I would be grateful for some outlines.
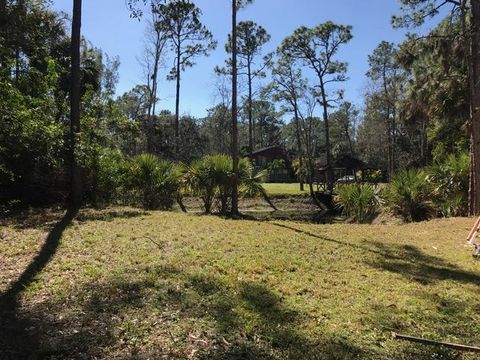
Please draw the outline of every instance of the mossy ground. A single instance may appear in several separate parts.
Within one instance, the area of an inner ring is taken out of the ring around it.
[[[464,240],[474,220],[460,218],[405,225],[363,225],[343,224],[319,225],[285,221],[228,220],[219,217],[169,212],[146,212],[122,208],[98,211],[84,210],[65,228],[59,242],[48,248],[49,262],[32,270],[24,287],[16,291],[18,301],[12,307],[5,305],[1,311],[0,358],[18,358],[29,355],[33,358],[250,359],[473,359],[477,355],[411,344],[391,339],[391,331],[467,344],[480,344],[480,263],[473,260]],[[46,242],[52,241],[51,230],[61,217],[61,212],[50,211],[5,220],[0,230],[0,292],[6,292],[35,258]]]

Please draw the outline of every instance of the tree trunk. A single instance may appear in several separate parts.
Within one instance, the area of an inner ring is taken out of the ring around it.
[[[392,108],[394,103],[389,96],[388,85],[385,65],[382,70],[382,78],[386,109],[386,120],[388,143],[388,147],[387,151],[388,157],[388,166],[387,164],[388,179],[389,183],[391,181],[394,170],[394,159],[395,155],[394,153],[395,141],[394,137],[395,127],[395,122],[394,118],[395,116],[394,109],[392,112]],[[393,114],[393,118],[391,118],[391,114]]]
[[[80,104],[81,100],[80,81],[80,52],[81,30],[82,0],[73,0],[73,7],[72,29],[71,38],[71,78],[70,101],[70,140],[71,174],[71,187],[70,204],[72,208],[76,208],[80,206],[82,201],[82,170],[80,165],[77,160],[76,154],[77,142],[81,130],[80,121]]]
[[[387,124],[388,146],[388,178],[389,182],[392,180],[393,170],[393,129],[392,121],[390,118],[390,109],[391,108],[387,107]]]
[[[300,171],[303,171],[303,156],[302,149],[301,136],[300,121],[298,113],[298,105],[295,97],[294,102],[294,114],[296,129],[297,142],[297,146],[299,157],[299,167]],[[300,181],[300,191],[304,191],[304,185],[303,178],[301,178]]]
[[[162,40],[158,30],[157,33],[155,48],[155,52],[154,67],[152,77],[151,111],[151,115],[155,118],[156,106],[157,96],[158,74],[159,65],[161,54],[163,49],[163,45]]]
[[[329,127],[328,114],[327,101],[325,91],[325,87],[321,78],[320,81],[321,93],[322,99],[323,113],[324,127],[325,131],[326,151],[327,162],[326,166],[327,168],[326,175],[326,182],[328,192],[333,192],[334,181],[333,178],[333,170],[331,166],[332,165],[330,140]]]
[[[471,105],[471,161],[470,184],[469,209],[471,215],[480,215],[480,2],[477,0],[471,0],[472,21],[470,43],[470,69]]]
[[[253,153],[253,123],[252,102],[252,84],[251,65],[249,61],[248,66],[248,110],[249,132],[249,155],[250,159],[252,159]]]
[[[396,136],[396,111],[395,107],[393,107],[392,112],[392,175],[395,173],[396,169],[396,145],[397,141]]]
[[[177,52],[176,79],[176,94],[175,115],[175,135],[177,141],[179,137],[179,112],[180,90],[180,77],[181,73],[180,64],[181,60],[180,47],[180,41],[177,46]],[[178,141],[175,142],[178,143]]]
[[[233,215],[238,214],[238,164],[239,160],[238,147],[237,99],[237,0],[232,0],[232,73],[232,150],[233,170],[232,193],[232,206],[231,211]]]

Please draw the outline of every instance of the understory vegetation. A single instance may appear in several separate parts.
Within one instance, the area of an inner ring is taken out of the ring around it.
[[[362,223],[367,222],[373,218],[379,209],[379,200],[376,195],[376,191],[374,186],[366,184],[354,184],[352,185],[341,185],[337,187],[337,201],[342,208],[343,214],[350,217],[357,222]]]
[[[465,216],[468,212],[468,205],[469,157],[465,152],[458,155],[453,154],[448,156],[444,162],[440,162],[426,168],[417,170],[413,169],[402,170],[394,174],[391,182],[381,187],[365,184],[357,184],[339,185],[336,189],[337,195],[336,199],[344,214],[359,222],[364,222],[370,220],[380,210],[381,206],[399,216],[406,222],[420,221],[435,217]]]
[[[209,155],[193,162],[189,165],[163,160],[153,154],[143,154],[133,158],[124,158],[119,152],[107,152],[100,157],[98,168],[99,177],[95,191],[96,196],[93,205],[109,204],[114,202],[135,206],[140,206],[148,210],[158,209],[171,210],[176,201],[185,210],[182,200],[184,196],[192,196],[201,199],[205,213],[209,214],[214,210],[222,214],[227,213],[232,192],[232,184],[234,176],[232,158],[226,155]],[[242,158],[239,164],[239,182],[241,196],[248,198],[261,197],[270,202],[268,195],[262,184],[266,176],[266,171],[256,172],[248,159]]]
[[[157,93],[164,80],[174,80],[180,90],[181,75],[195,65],[196,60],[211,53],[220,43],[203,23],[201,9],[193,2],[175,1],[128,1],[134,16],[148,24],[144,58],[141,62],[145,79],[129,91],[118,95],[120,59],[109,55],[83,37],[80,42],[80,100],[80,116],[75,126],[71,117],[71,45],[69,21],[45,0],[4,0],[0,5],[0,212],[5,213],[16,208],[57,205],[71,201],[72,179],[82,184],[80,204],[97,206],[121,204],[141,206],[147,209],[169,209],[186,196],[194,195],[202,199],[205,213],[231,211],[236,176],[241,196],[261,196],[268,202],[267,193],[278,197],[304,193],[300,190],[258,186],[260,182],[279,173],[292,178],[284,181],[302,182],[315,203],[319,186],[331,192],[340,176],[330,173],[333,166],[347,157],[369,170],[362,178],[368,183],[393,182],[380,195],[381,203],[409,222],[437,216],[461,216],[472,210],[468,203],[469,168],[474,166],[469,153],[469,101],[468,42],[463,34],[473,14],[469,7],[438,20],[432,31],[424,36],[412,34],[398,44],[382,40],[368,57],[367,89],[363,95],[364,108],[343,98],[343,90],[336,96],[330,87],[340,90],[347,79],[348,64],[338,51],[347,46],[355,34],[351,26],[327,22],[311,27],[300,27],[276,45],[273,53],[265,54],[263,49],[272,38],[267,29],[251,20],[238,22],[238,65],[239,99],[237,139],[239,153],[232,148],[233,124],[230,87],[232,49],[229,34],[223,34],[220,41],[226,40],[226,63],[214,67],[215,101],[202,119],[182,114],[180,91],[175,94],[175,111],[166,110]],[[376,210],[369,186],[339,187],[338,199],[347,216],[364,223]],[[400,17],[395,18],[394,27],[407,26],[418,10],[427,17],[437,15],[424,9],[426,1],[401,0]],[[260,164],[253,157],[255,150],[281,147],[283,155]],[[170,55],[178,61],[163,80],[159,68]],[[193,32],[177,43],[176,29],[191,25]],[[150,3],[150,10],[135,12],[139,3]],[[240,167],[237,175],[228,156],[239,161]],[[334,46],[322,40],[332,39]]]

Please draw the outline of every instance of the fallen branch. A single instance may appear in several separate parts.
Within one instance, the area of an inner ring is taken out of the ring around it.
[[[456,350],[472,352],[476,352],[480,353],[480,347],[467,345],[457,344],[451,343],[432,340],[411,336],[404,335],[395,333],[392,332],[393,338],[408,341],[419,343],[427,345],[438,346],[443,346],[449,348],[455,349]]]
[[[269,205],[271,207],[275,210],[273,211],[278,211],[278,209],[273,203],[269,197],[267,192],[264,190],[260,192],[262,193],[261,194],[264,199]]]
[[[160,243],[157,242],[150,237],[146,236],[144,238],[150,241],[154,244],[161,250],[165,249],[164,248],[164,245]]]
[[[176,199],[178,204],[180,208],[183,213],[187,213],[187,210],[183,202],[183,198],[179,195],[178,194]]]

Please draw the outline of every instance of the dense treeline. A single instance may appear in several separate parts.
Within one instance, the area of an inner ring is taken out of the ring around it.
[[[470,150],[471,92],[469,66],[470,43],[465,34],[466,23],[471,22],[470,9],[464,7],[461,11],[454,11],[427,36],[409,35],[400,45],[382,41],[369,57],[368,84],[363,105],[355,105],[346,100],[340,86],[347,78],[347,59],[339,59],[337,52],[356,34],[350,26],[327,22],[311,28],[300,27],[280,43],[275,53],[262,53],[262,47],[271,40],[267,29],[251,21],[239,22],[236,30],[240,98],[238,135],[240,154],[248,158],[254,150],[275,145],[284,145],[293,156],[299,180],[309,185],[313,195],[314,170],[321,164],[327,168],[326,185],[331,191],[335,180],[330,164],[345,155],[360,158],[391,180],[404,168],[445,167],[454,155],[463,159]],[[152,154],[161,161],[164,170],[176,162],[190,168],[212,155],[232,153],[232,96],[232,60],[227,60],[224,67],[216,66],[216,101],[203,119],[182,115],[181,74],[193,66],[198,56],[207,56],[217,45],[216,37],[202,23],[202,11],[192,1],[151,1],[151,12],[142,16],[150,32],[142,63],[146,81],[121,96],[116,95],[120,59],[109,56],[85,39],[81,42],[81,130],[78,135],[75,157],[81,167],[84,201],[90,205],[114,201],[108,189],[122,189],[126,192],[136,187],[124,177],[132,171],[121,167],[131,159],[148,159],[141,154]],[[9,206],[16,203],[39,205],[62,202],[69,198],[71,159],[69,155],[70,117],[70,52],[69,19],[49,8],[47,1],[5,0],[0,2],[0,202]],[[176,81],[176,105],[174,114],[163,109],[158,90],[165,81]],[[161,78],[159,68],[167,55],[176,61],[166,79]],[[397,26],[415,20],[418,13],[408,11],[394,21]],[[226,54],[232,53],[232,34],[225,34],[218,41],[226,41]],[[467,189],[463,185],[461,195],[461,214],[467,211]],[[259,88],[257,78],[270,78],[269,86]],[[423,20],[436,12],[422,8]],[[146,200],[137,200],[148,207],[155,207]]]

